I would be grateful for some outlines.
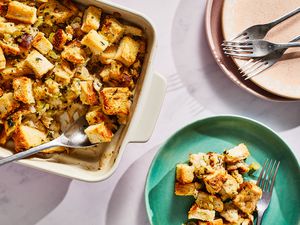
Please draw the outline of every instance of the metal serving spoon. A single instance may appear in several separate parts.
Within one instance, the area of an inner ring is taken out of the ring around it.
[[[84,132],[84,130],[88,125],[87,121],[86,121],[85,117],[81,117],[73,123],[69,128],[67,131],[57,138],[51,141],[25,151],[20,152],[11,156],[4,158],[0,160],[0,166],[4,165],[4,164],[12,162],[35,154],[49,148],[61,146],[61,147],[78,148],[86,148],[95,146],[95,144],[90,143],[90,142],[87,136]]]

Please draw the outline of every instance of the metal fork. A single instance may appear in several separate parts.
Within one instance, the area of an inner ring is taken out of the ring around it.
[[[235,37],[232,41],[242,40],[246,40],[263,39],[269,31],[270,30],[275,26],[289,18],[299,13],[300,12],[300,8],[297,8],[297,9],[269,23],[257,25],[252,26],[248,28]]]
[[[261,225],[262,219],[264,214],[270,203],[275,180],[278,170],[280,163],[280,161],[272,160],[268,160],[268,158],[265,162],[261,172],[257,181],[257,185],[262,189],[262,197],[258,203],[257,206],[258,214],[257,221],[257,225]]]
[[[278,62],[287,49],[283,49],[281,50],[277,50],[266,56],[257,60],[253,59],[251,59],[240,67],[239,69],[242,75],[243,78],[244,76],[246,81],[247,80],[261,73],[265,70],[269,68],[273,65]],[[295,38],[290,42],[295,42],[300,40],[300,36],[299,36]]]
[[[292,47],[300,47],[300,43],[295,42],[291,42],[282,44],[278,44],[263,40],[250,40],[252,41],[234,42],[230,41],[226,41],[222,44],[224,52],[227,55],[233,56],[241,58],[258,58],[263,57],[275,51],[285,49]]]

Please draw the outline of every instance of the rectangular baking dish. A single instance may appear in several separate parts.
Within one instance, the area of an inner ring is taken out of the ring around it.
[[[104,180],[111,176],[116,169],[121,159],[123,153],[127,144],[131,142],[146,142],[150,137],[152,133],[162,105],[166,88],[166,81],[162,76],[157,73],[153,73],[151,68],[156,42],[156,35],[155,30],[151,22],[145,16],[119,5],[107,1],[91,0],[73,0],[85,6],[92,5],[102,8],[106,13],[119,13],[120,17],[142,28],[146,34],[147,40],[147,52],[143,66],[141,76],[137,84],[134,100],[131,109],[131,116],[127,125],[121,128],[114,137],[112,142],[108,144],[102,144],[96,147],[88,149],[71,150],[69,155],[65,153],[59,154],[52,154],[51,157],[43,158],[36,158],[24,159],[17,162],[20,164],[59,175],[88,182],[96,182]],[[0,147],[0,157],[6,157],[12,154],[10,150]]]

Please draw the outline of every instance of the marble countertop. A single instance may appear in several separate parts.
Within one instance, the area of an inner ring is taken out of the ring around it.
[[[146,175],[152,159],[163,141],[178,129],[193,121],[207,116],[221,114],[236,114],[251,117],[266,124],[278,132],[281,136],[290,146],[299,160],[300,156],[300,143],[297,139],[300,132],[300,103],[276,103],[264,101],[242,90],[230,81],[222,72],[216,64],[209,50],[205,34],[204,15],[206,1],[184,0],[148,0],[144,1],[136,0],[112,0],[115,2],[144,13],[151,18],[157,28],[158,38],[158,46],[154,65],[154,69],[164,75],[168,81],[167,95],[157,124],[151,140],[144,144],[128,144],[119,167],[114,175],[104,182],[91,184],[72,180],[14,164],[6,165],[0,169],[0,225],[63,225],[67,224],[78,225],[119,225],[149,225],[145,209],[143,193]]]

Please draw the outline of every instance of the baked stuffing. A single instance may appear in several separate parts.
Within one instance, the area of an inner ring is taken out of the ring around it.
[[[206,153],[190,154],[189,159],[189,164],[185,163],[177,164],[176,169],[175,195],[182,196],[193,196],[195,200],[188,213],[188,221],[185,225],[221,225],[225,224],[244,225],[253,225],[253,214],[256,209],[256,205],[262,195],[262,190],[252,181],[245,181],[243,177],[245,170],[240,170],[240,165],[243,165],[249,169],[256,170],[260,167],[255,163],[248,165],[245,161],[250,155],[248,148],[243,143],[231,149],[225,150],[223,154],[213,153],[212,152]],[[233,171],[229,168],[235,168]]]
[[[0,20],[0,144],[5,145],[13,139],[17,153],[52,140],[60,135],[73,120],[85,114],[89,126],[84,130],[92,143],[110,142],[121,125],[125,125],[128,121],[133,97],[136,84],[140,75],[146,48],[146,40],[143,30],[119,18],[104,12],[101,8],[90,6],[85,9],[69,0],[40,0],[36,1],[22,0],[8,0],[1,3]],[[53,148],[50,152],[57,151],[61,152],[61,149]]]

